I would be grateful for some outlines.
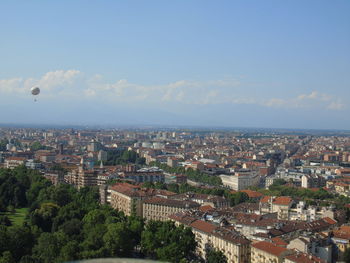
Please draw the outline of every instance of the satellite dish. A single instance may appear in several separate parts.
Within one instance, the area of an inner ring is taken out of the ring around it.
[[[36,96],[40,94],[40,88],[38,87],[32,87],[31,90],[31,94],[34,96]],[[36,99],[33,100],[36,101]]]

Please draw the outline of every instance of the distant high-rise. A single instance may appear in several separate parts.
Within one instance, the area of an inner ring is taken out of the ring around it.
[[[96,152],[96,151],[100,150],[100,143],[94,140],[92,140],[90,144],[88,146],[88,151]]]
[[[64,148],[62,143],[58,145],[58,151],[60,155],[62,155],[64,151]]]

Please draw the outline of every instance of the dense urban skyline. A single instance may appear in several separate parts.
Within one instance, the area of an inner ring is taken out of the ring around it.
[[[195,125],[202,126],[349,129],[350,111],[346,99],[350,94],[350,51],[349,19],[350,4],[345,1],[250,1],[223,1],[219,4],[207,1],[178,1],[173,3],[158,1],[139,2],[135,1],[105,2],[38,2],[0,2],[0,29],[2,36],[0,55],[0,123],[136,125]],[[43,90],[35,104],[29,91],[36,84]]]

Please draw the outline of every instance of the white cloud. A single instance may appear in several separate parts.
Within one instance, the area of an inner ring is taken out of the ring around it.
[[[316,92],[318,91],[313,91],[309,94],[302,94],[297,97],[298,101],[299,99],[300,101],[309,99],[310,100],[315,100],[328,101],[332,99],[332,96],[328,94],[322,93]]]
[[[56,88],[60,86],[72,84],[76,78],[81,72],[77,70],[68,70],[66,71],[62,70],[58,70],[56,71],[52,71],[47,73],[39,80],[37,85],[45,89],[52,89]]]
[[[48,72],[39,79],[31,78],[25,79],[21,78],[17,78],[0,80],[0,93],[4,92],[5,93],[11,93],[16,94],[21,93],[25,94],[30,92],[30,88],[34,86],[38,86],[47,94],[52,93],[60,89],[65,90],[72,87],[72,84],[76,83],[78,75],[82,73],[77,70],[66,70],[68,71],[60,70],[56,71]]]
[[[347,107],[344,106],[346,105],[339,101],[334,101],[330,103],[327,107],[327,109],[334,110],[343,110]]]
[[[272,98],[263,102],[262,104],[267,107],[290,108],[312,108],[310,107],[319,108],[325,108],[331,110],[342,110],[346,108],[345,105],[340,98],[337,98],[336,96],[328,94],[317,92],[319,91],[313,91],[309,94],[301,94],[294,98],[285,99],[281,98]]]
[[[23,81],[23,79],[21,78],[14,78],[10,79],[6,79],[0,80],[0,92],[3,93],[16,93],[24,91],[21,88],[21,84]]]
[[[286,106],[286,101],[284,99],[276,98],[272,98],[262,103],[262,105],[269,107],[277,107]]]
[[[40,96],[50,99],[56,99],[59,95],[61,100],[72,99],[78,101],[82,101],[86,100],[112,104],[115,103],[139,103],[166,106],[171,103],[176,104],[201,105],[220,104],[245,104],[257,105],[265,107],[282,108],[315,108],[333,110],[343,110],[346,108],[341,98],[331,95],[319,92],[315,90],[309,93],[299,95],[289,98],[268,97],[268,92],[264,97],[260,97],[245,87],[244,83],[239,80],[230,78],[206,81],[190,80],[180,80],[160,85],[142,85],[129,82],[127,79],[121,79],[112,83],[106,82],[102,75],[97,74],[88,76],[78,70],[58,70],[45,73],[41,78],[16,78],[0,80],[0,94],[5,94],[8,98],[11,94],[27,96],[32,86],[39,86],[42,91]]]

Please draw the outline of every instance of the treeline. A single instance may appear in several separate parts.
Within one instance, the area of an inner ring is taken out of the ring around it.
[[[44,150],[52,150],[53,148],[49,146],[42,145],[40,142],[37,141],[33,142],[30,146],[30,147],[33,151]]]
[[[254,189],[259,191],[265,195],[276,196],[289,196],[296,200],[303,200],[307,202],[307,204],[315,205],[328,206],[332,204],[339,208],[344,208],[344,204],[345,205],[350,203],[350,198],[345,196],[334,194],[321,188],[317,189],[318,190],[313,189],[293,187],[284,184],[280,181],[270,186],[268,190],[264,189]]]
[[[5,138],[6,139],[1,139],[0,142],[0,151],[6,151],[6,145],[8,144],[8,140]]]
[[[114,210],[108,206],[101,206],[98,201],[99,199],[98,188],[83,188],[78,190],[69,185],[62,185],[54,186],[34,171],[28,170],[24,167],[20,167],[13,170],[0,170],[0,176],[11,190],[1,195],[0,199],[5,205],[10,204],[18,207],[25,206],[29,208],[24,224],[19,226],[9,224],[8,220],[1,220],[5,217],[0,215],[0,263],[56,263],[82,259],[108,257],[144,257],[171,262],[187,262],[194,259],[194,252],[196,245],[194,234],[187,228],[181,226],[177,227],[171,222],[150,222],[146,225],[143,219],[135,216],[126,216],[121,212]]]
[[[152,166],[156,166],[160,168],[169,173],[176,174],[184,174],[191,180],[202,183],[214,186],[221,186],[222,184],[221,178],[217,176],[211,176],[197,170],[193,170],[192,168],[187,169],[187,170],[183,167],[171,167],[166,164],[165,164],[158,162],[151,162],[150,165]]]
[[[117,148],[118,149],[106,149],[107,155],[107,161],[102,163],[106,165],[122,165],[131,163],[133,164],[144,165],[145,163],[145,158],[141,157],[134,151],[125,149],[121,149]]]
[[[0,169],[0,212],[4,212],[10,206],[15,208],[26,207],[33,203],[35,199],[39,193],[41,189],[48,187],[52,184],[44,178],[35,171],[26,169],[23,165],[13,170],[4,169]]]

